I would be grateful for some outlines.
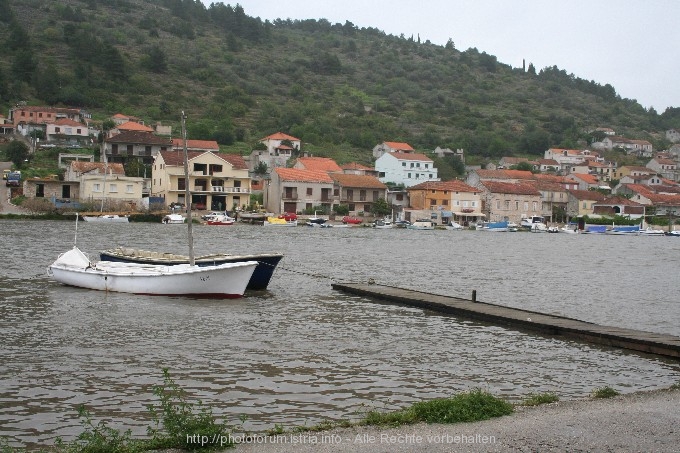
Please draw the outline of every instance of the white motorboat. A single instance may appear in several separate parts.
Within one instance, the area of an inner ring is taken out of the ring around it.
[[[464,228],[463,226],[456,222],[452,221],[446,226],[447,231],[448,230],[463,230]]]
[[[169,214],[165,216],[164,216],[162,220],[160,221],[164,224],[184,224],[186,220],[185,217],[179,214]]]
[[[175,296],[179,295],[218,298],[235,298],[243,296],[249,281],[258,263],[254,261],[221,264],[212,266],[199,266],[187,264],[167,265],[156,265],[107,261],[91,262],[83,252],[75,247],[64,253],[49,267],[48,272],[58,283],[88,289],[139,294]]]
[[[432,221],[428,219],[417,219],[416,221],[411,224],[406,226],[407,229],[420,230],[434,230],[435,228],[435,223]]]
[[[129,223],[129,216],[111,215],[99,215],[97,216],[83,216],[83,220],[86,222],[109,223]]]

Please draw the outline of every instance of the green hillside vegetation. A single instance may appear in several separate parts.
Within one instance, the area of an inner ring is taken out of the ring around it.
[[[372,164],[371,148],[384,141],[404,141],[423,153],[439,147],[464,148],[469,164],[506,156],[541,156],[549,147],[582,148],[597,138],[588,132],[598,127],[610,127],[625,137],[649,140],[658,149],[665,148],[664,130],[680,127],[680,108],[670,108],[661,114],[617,95],[614,87],[584,80],[556,67],[537,69],[528,61],[526,69],[500,63],[496,57],[473,48],[462,51],[455,48],[455,35],[444,46],[420,41],[420,37],[388,35],[376,28],[359,28],[351,23],[333,24],[323,19],[262,21],[248,16],[242,7],[215,3],[207,7],[197,0],[63,0],[55,3],[38,0],[0,0],[0,39],[5,53],[0,61],[0,106],[4,112],[21,100],[31,105],[83,107],[100,121],[118,112],[173,126],[177,132],[180,110],[188,112],[188,138],[217,140],[227,151],[248,153],[257,140],[278,130],[302,139],[304,150],[345,163],[351,161]]]

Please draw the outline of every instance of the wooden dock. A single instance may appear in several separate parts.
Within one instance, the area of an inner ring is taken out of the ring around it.
[[[534,331],[553,336],[557,336],[591,343],[641,352],[680,360],[680,337],[663,334],[609,326],[604,326],[575,319],[508,307],[476,301],[475,292],[471,300],[427,293],[394,287],[373,284],[333,283],[333,289],[349,293],[420,308],[464,318],[525,330]]]

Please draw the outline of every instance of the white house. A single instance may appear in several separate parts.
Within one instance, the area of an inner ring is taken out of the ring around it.
[[[288,161],[293,155],[293,151],[300,151],[301,147],[301,141],[300,139],[281,132],[277,132],[261,139],[260,142],[264,144],[267,148],[266,150],[255,150],[251,153],[249,161],[249,168],[252,172],[260,163],[265,163],[270,170],[277,167],[285,167]],[[290,145],[282,143],[285,141],[290,142]]]
[[[46,140],[51,141],[78,142],[83,142],[89,139],[89,129],[86,125],[68,118],[62,118],[52,123],[46,123]]]
[[[439,181],[437,170],[434,166],[434,162],[425,155],[417,153],[409,153],[393,152],[384,154],[377,159],[375,163],[375,168],[378,173],[378,177],[381,182],[386,183],[403,184],[406,188],[426,181]]]

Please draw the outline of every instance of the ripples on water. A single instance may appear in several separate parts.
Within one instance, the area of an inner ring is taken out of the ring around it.
[[[105,293],[64,287],[46,279],[44,271],[57,255],[74,245],[72,222],[0,221],[4,242],[3,256],[16,264],[4,267],[0,279],[0,332],[3,359],[0,363],[0,432],[17,444],[51,444],[57,435],[69,439],[81,432],[75,409],[83,403],[97,420],[106,419],[111,426],[143,435],[149,423],[146,405],[155,402],[151,386],[161,383],[163,366],[192,397],[211,405],[218,416],[236,425],[241,414],[249,416],[244,428],[258,432],[275,426],[310,425],[325,419],[356,418],[369,409],[396,409],[416,401],[444,396],[477,387],[516,401],[533,392],[555,391],[562,399],[586,397],[596,387],[608,385],[625,392],[667,387],[680,379],[678,363],[447,317],[419,309],[389,305],[331,290],[331,281],[367,281],[465,297],[475,288],[479,300],[564,315],[599,323],[680,335],[678,299],[680,288],[677,273],[680,242],[677,238],[616,237],[436,231],[289,228],[271,229],[247,225],[195,228],[196,252],[283,252],[285,256],[267,292],[247,293],[247,297],[226,302]],[[93,257],[101,249],[118,245],[186,253],[186,229],[179,225],[96,225],[80,223],[77,243]]]

